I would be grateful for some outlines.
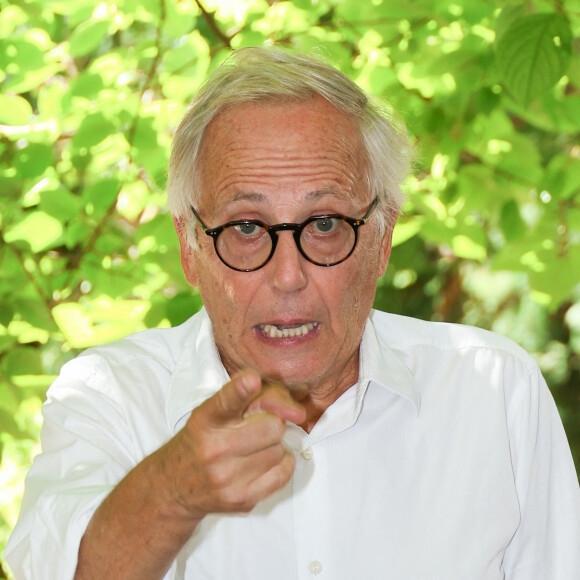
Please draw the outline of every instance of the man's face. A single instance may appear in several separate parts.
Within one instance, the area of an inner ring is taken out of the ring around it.
[[[251,272],[237,272],[224,265],[215,253],[212,240],[199,230],[199,250],[193,251],[182,241],[182,263],[188,282],[198,286],[213,325],[215,341],[226,369],[232,374],[243,368],[253,368],[267,378],[278,380],[288,385],[307,383],[313,391],[341,391],[355,382],[358,376],[358,349],[366,319],[373,301],[377,279],[384,273],[390,250],[390,234],[379,236],[379,212],[375,212],[366,225],[360,228],[357,248],[347,260],[333,267],[321,267],[308,262],[299,252],[290,231],[280,232],[277,248],[271,260],[261,269]],[[208,126],[201,152],[202,197],[196,210],[209,228],[237,219],[257,219],[271,225],[284,222],[301,222],[313,215],[337,213],[356,218],[362,217],[372,201],[364,177],[366,159],[358,130],[348,117],[320,97],[305,103],[248,103],[227,108]],[[282,330],[301,328],[306,334],[289,331],[287,337],[270,336],[272,325]]]

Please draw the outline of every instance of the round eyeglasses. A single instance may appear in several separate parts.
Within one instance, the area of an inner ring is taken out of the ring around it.
[[[378,203],[378,198],[375,198],[364,216],[360,220],[337,214],[321,215],[313,216],[301,223],[284,223],[273,225],[268,225],[259,220],[247,219],[231,221],[214,228],[208,228],[201,219],[195,209],[191,207],[194,216],[205,234],[213,238],[215,251],[222,262],[231,269],[242,272],[250,272],[260,269],[271,259],[275,251],[278,239],[278,232],[287,230],[292,231],[295,242],[299,251],[304,258],[315,265],[326,267],[334,266],[344,261],[354,252],[358,239],[358,229],[367,222]]]

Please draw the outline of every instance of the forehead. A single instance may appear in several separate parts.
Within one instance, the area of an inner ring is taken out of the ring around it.
[[[268,194],[284,192],[297,196],[318,191],[331,191],[343,197],[361,192],[361,184],[366,168],[366,157],[359,128],[353,120],[321,97],[315,97],[308,101],[299,103],[291,102],[246,103],[229,107],[218,115],[206,130],[200,155],[200,172],[202,180],[202,197],[206,197],[211,190],[211,198],[205,201],[217,203],[240,194]]]

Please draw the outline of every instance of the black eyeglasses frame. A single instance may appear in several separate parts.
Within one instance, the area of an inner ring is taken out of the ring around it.
[[[214,228],[208,228],[203,222],[194,207],[190,206],[192,212],[197,222],[205,234],[213,238],[214,248],[220,260],[230,269],[240,272],[252,272],[258,270],[267,264],[275,253],[279,231],[292,231],[296,245],[301,255],[309,262],[322,267],[330,267],[342,263],[351,256],[357,246],[358,238],[358,229],[367,223],[377,205],[379,200],[375,198],[362,218],[358,219],[348,217],[341,214],[325,214],[312,216],[300,223],[284,223],[269,225],[259,220],[247,219],[230,221]],[[330,263],[321,263],[311,259],[304,251],[300,242],[301,233],[310,223],[323,219],[339,219],[346,222],[353,228],[355,237],[352,249],[345,257],[340,260]],[[218,251],[217,242],[219,235],[227,228],[241,225],[256,225],[263,228],[270,236],[272,243],[272,247],[268,256],[259,266],[249,269],[236,268],[225,261]]]

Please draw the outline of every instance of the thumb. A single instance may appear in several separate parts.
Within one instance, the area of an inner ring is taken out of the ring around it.
[[[247,370],[240,372],[233,376],[230,382],[225,385],[212,398],[214,413],[214,417],[218,422],[223,422],[242,417],[249,403],[260,392],[261,386],[261,377],[253,371]]]

